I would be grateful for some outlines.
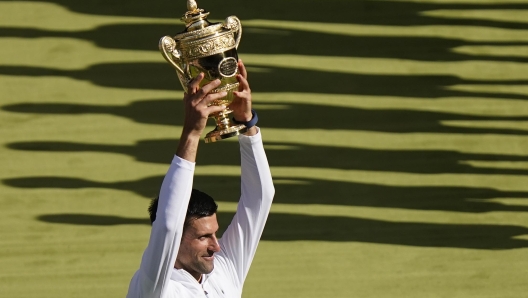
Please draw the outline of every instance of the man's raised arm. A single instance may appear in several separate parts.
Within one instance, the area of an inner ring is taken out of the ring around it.
[[[209,114],[220,111],[225,107],[208,106],[213,100],[223,97],[225,93],[207,94],[219,85],[220,81],[214,81],[199,89],[199,82],[205,77],[201,74],[189,83],[188,90],[184,97],[185,113],[184,126],[176,154],[164,179],[159,195],[158,206],[148,245],[143,255],[139,269],[132,278],[127,297],[132,298],[156,298],[163,297],[175,263],[181,241],[186,213],[191,193],[198,144]]]
[[[241,197],[233,220],[220,239],[221,250],[220,254],[223,258],[223,265],[231,269],[233,282],[241,289],[254,256],[270,210],[273,197],[275,192],[267,159],[264,150],[260,130],[254,125],[245,135],[239,136],[241,159]],[[244,122],[251,122],[256,115],[251,108],[251,93],[247,79],[247,73],[241,61],[239,65],[241,75],[237,76],[242,90],[236,93],[237,97],[231,106],[234,112],[235,121]]]

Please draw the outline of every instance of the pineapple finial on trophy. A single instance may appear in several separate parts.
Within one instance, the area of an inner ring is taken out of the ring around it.
[[[197,4],[198,3],[194,0],[188,0],[187,3],[187,8],[189,12],[194,12],[198,9]]]
[[[188,11],[185,13],[181,19],[185,24],[187,31],[192,31],[202,29],[212,24],[206,19],[209,13],[203,9],[198,8],[196,0],[187,0],[187,7]]]

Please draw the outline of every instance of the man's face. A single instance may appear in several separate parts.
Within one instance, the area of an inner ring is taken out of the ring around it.
[[[178,253],[175,265],[176,268],[185,270],[198,280],[201,276],[201,274],[207,274],[213,271],[214,265],[214,253],[220,251],[218,240],[216,237],[216,233],[219,227],[215,213],[213,215],[196,219],[192,219],[190,223],[184,230],[180,247]]]

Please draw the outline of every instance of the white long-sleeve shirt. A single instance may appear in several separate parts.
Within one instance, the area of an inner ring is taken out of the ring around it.
[[[241,159],[241,196],[235,216],[219,241],[221,251],[215,254],[213,271],[203,276],[200,284],[190,273],[182,269],[175,269],[174,265],[180,244],[183,231],[183,226],[192,188],[195,164],[175,156],[162,184],[156,217],[152,227],[150,239],[141,261],[140,267],[133,276],[128,291],[127,298],[194,298],[198,297],[209,298],[230,298],[241,297],[243,285],[258,245],[271,205],[274,194],[274,188],[269,167],[262,143],[260,132],[253,136],[239,136]]]

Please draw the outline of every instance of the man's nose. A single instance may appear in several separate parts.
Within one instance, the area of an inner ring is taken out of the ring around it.
[[[216,237],[213,237],[211,240],[211,242],[209,246],[209,250],[213,251],[214,252],[219,252],[221,250],[219,245],[218,240]]]

